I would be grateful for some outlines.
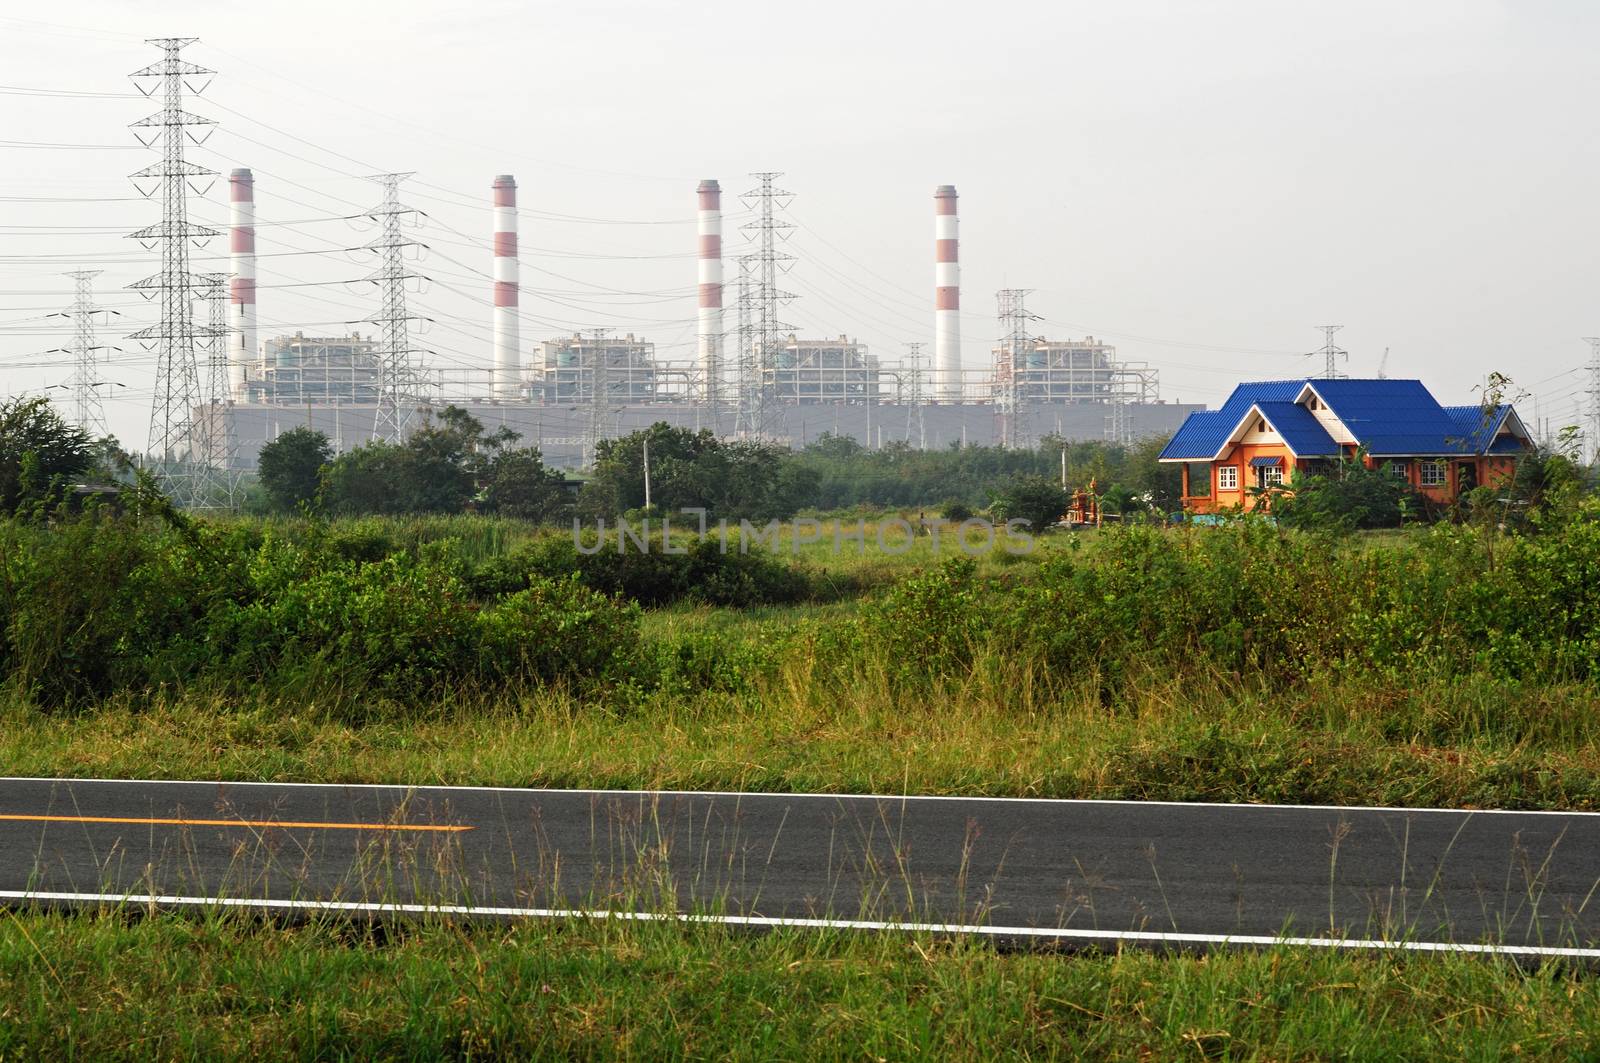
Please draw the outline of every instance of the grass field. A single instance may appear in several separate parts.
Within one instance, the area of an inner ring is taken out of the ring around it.
[[[1600,983],[1559,965],[1526,970],[1495,959],[1268,950],[1203,956],[1007,954],[962,941],[823,933],[738,933],[712,927],[584,922],[469,928],[426,924],[378,930],[339,924],[271,927],[238,918],[65,917],[29,912],[0,919],[0,1058],[193,1059],[475,1058],[790,1059],[1247,1059],[1588,1058],[1600,1049]]]
[[[1600,810],[1600,754],[1588,570],[1595,544],[1575,537],[1577,568],[1519,599],[1526,578],[1561,553],[1518,553],[1502,539],[1427,539],[1425,531],[1330,543],[1248,532],[1267,555],[1235,569],[1215,537],[1053,536],[1021,560],[999,550],[979,555],[971,573],[950,575],[926,536],[898,555],[833,543],[835,524],[821,523],[815,541],[776,554],[806,572],[806,601],[735,608],[680,603],[635,614],[640,651],[620,680],[462,686],[411,698],[302,679],[230,685],[209,674],[168,686],[118,690],[86,702],[44,704],[12,683],[0,695],[0,763],[9,775],[989,795]],[[574,922],[489,928],[430,923],[377,930],[337,922],[285,928],[235,917],[0,915],[0,1059],[49,1055],[138,1058],[541,1057],[634,1058],[1265,1058],[1580,1057],[1600,1052],[1600,993],[1586,973],[1468,957],[1317,953],[1291,949],[1209,955],[1008,954],[979,943],[827,932],[746,934],[715,927]],[[327,533],[359,546],[363,535],[422,558],[446,539],[462,565],[484,564],[549,538],[513,522],[458,519],[337,525]],[[1233,611],[1201,632],[1169,620],[1167,609]],[[1033,609],[1040,640],[1014,613]],[[1517,610],[1552,619],[1515,626]]]

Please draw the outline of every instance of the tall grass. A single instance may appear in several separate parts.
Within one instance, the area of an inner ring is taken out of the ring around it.
[[[1525,970],[1499,960],[1272,950],[1203,956],[1006,954],[962,940],[779,931],[756,936],[716,927],[581,921],[471,928],[426,922],[365,928],[326,920],[285,928],[236,916],[129,918],[114,913],[93,919],[26,912],[0,920],[0,1056],[151,1059],[460,1058],[906,1059],[1395,1058],[1586,1058],[1600,1050],[1600,987],[1582,973],[1554,966]]]

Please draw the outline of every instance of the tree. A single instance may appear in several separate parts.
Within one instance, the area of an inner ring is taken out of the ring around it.
[[[1070,501],[1070,495],[1054,481],[1044,476],[1022,475],[1012,479],[993,501],[991,511],[1001,520],[1021,519],[1028,521],[1031,529],[1041,531],[1054,525],[1065,513]]]
[[[490,464],[485,505],[490,512],[537,522],[555,522],[568,515],[572,507],[572,498],[560,473],[545,466],[538,449],[527,448],[500,452]]]
[[[410,464],[403,446],[381,441],[374,441],[344,453],[322,468],[321,483],[323,504],[331,512],[339,515],[396,514],[411,512]]]
[[[0,404],[0,509],[7,513],[16,512],[19,507],[46,500],[68,481],[83,475],[94,466],[94,444],[83,429],[65,422],[45,397],[26,398],[9,399]]]
[[[484,500],[494,481],[496,461],[513,452],[506,448],[518,435],[504,427],[486,435],[481,423],[466,411],[449,405],[403,443],[372,442],[340,456],[325,467],[322,480],[325,505],[334,513],[459,513]],[[537,461],[537,451],[526,452]]]
[[[1291,527],[1345,529],[1398,528],[1407,516],[1420,517],[1426,508],[1426,501],[1386,463],[1376,468],[1367,468],[1362,454],[1352,458],[1335,460],[1329,471],[1307,475],[1297,468],[1288,493],[1278,493],[1272,510],[1281,523]]]
[[[691,431],[659,422],[644,430],[598,444],[594,478],[585,488],[579,505],[586,517],[613,516],[644,505],[644,448],[649,447],[651,505],[672,514],[684,508],[704,508],[712,520],[720,518],[762,520],[787,518],[816,498],[818,477],[811,466],[799,464],[785,447],[760,441],[720,441],[709,430]]]
[[[283,433],[261,448],[259,459],[259,477],[262,487],[274,509],[283,512],[291,512],[315,502],[319,486],[322,467],[331,459],[332,451],[329,439],[324,433],[302,426]]]

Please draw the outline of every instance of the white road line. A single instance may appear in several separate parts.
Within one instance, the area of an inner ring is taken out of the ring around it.
[[[426,791],[651,797],[781,798],[892,802],[986,802],[1072,806],[1106,806],[1204,808],[1229,810],[1470,814],[1474,816],[1535,816],[1600,817],[1600,811],[1549,809],[1463,809],[1431,807],[1193,802],[1157,800],[1020,797],[977,795],[860,794],[816,792],[593,789],[534,788],[499,786],[457,786],[369,783],[313,783],[303,782],[23,777],[0,777],[0,785],[9,782],[76,784],[197,785],[215,787],[255,787],[394,790],[409,793]]]
[[[541,908],[409,903],[360,902],[37,891],[0,891],[0,901],[90,903],[146,906],[317,912],[340,914],[419,915],[570,920],[607,920],[722,925],[755,928],[834,929],[1070,941],[1184,945],[1275,946],[1503,956],[1517,958],[1559,958],[1600,959],[1600,947],[1592,948],[1321,937],[1179,933],[885,921],[644,912],[622,910]]]

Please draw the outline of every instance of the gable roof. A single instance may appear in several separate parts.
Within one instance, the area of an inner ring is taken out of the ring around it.
[[[1248,382],[1238,385],[1220,409],[1191,414],[1158,457],[1163,461],[1212,461],[1226,447],[1253,409],[1262,413],[1297,457],[1334,456],[1341,450],[1319,420],[1302,403],[1314,394],[1372,457],[1429,456],[1515,452],[1525,448],[1527,435],[1510,404],[1498,405],[1487,420],[1480,406],[1442,407],[1419,380],[1302,378],[1293,380]],[[1509,421],[1511,436],[1499,435]]]
[[[1307,380],[1305,391],[1317,395],[1349,430],[1358,442],[1374,457],[1471,452],[1469,442],[1456,423],[1419,380],[1377,379],[1321,379]]]
[[[1220,451],[1243,418],[1257,402],[1292,401],[1306,383],[1303,379],[1293,380],[1248,382],[1240,384],[1217,411],[1202,411],[1190,414],[1160,455],[1158,461],[1210,461]]]
[[[1288,401],[1257,402],[1253,408],[1259,411],[1297,457],[1336,456],[1340,451],[1339,446],[1313,414],[1304,406]]]

